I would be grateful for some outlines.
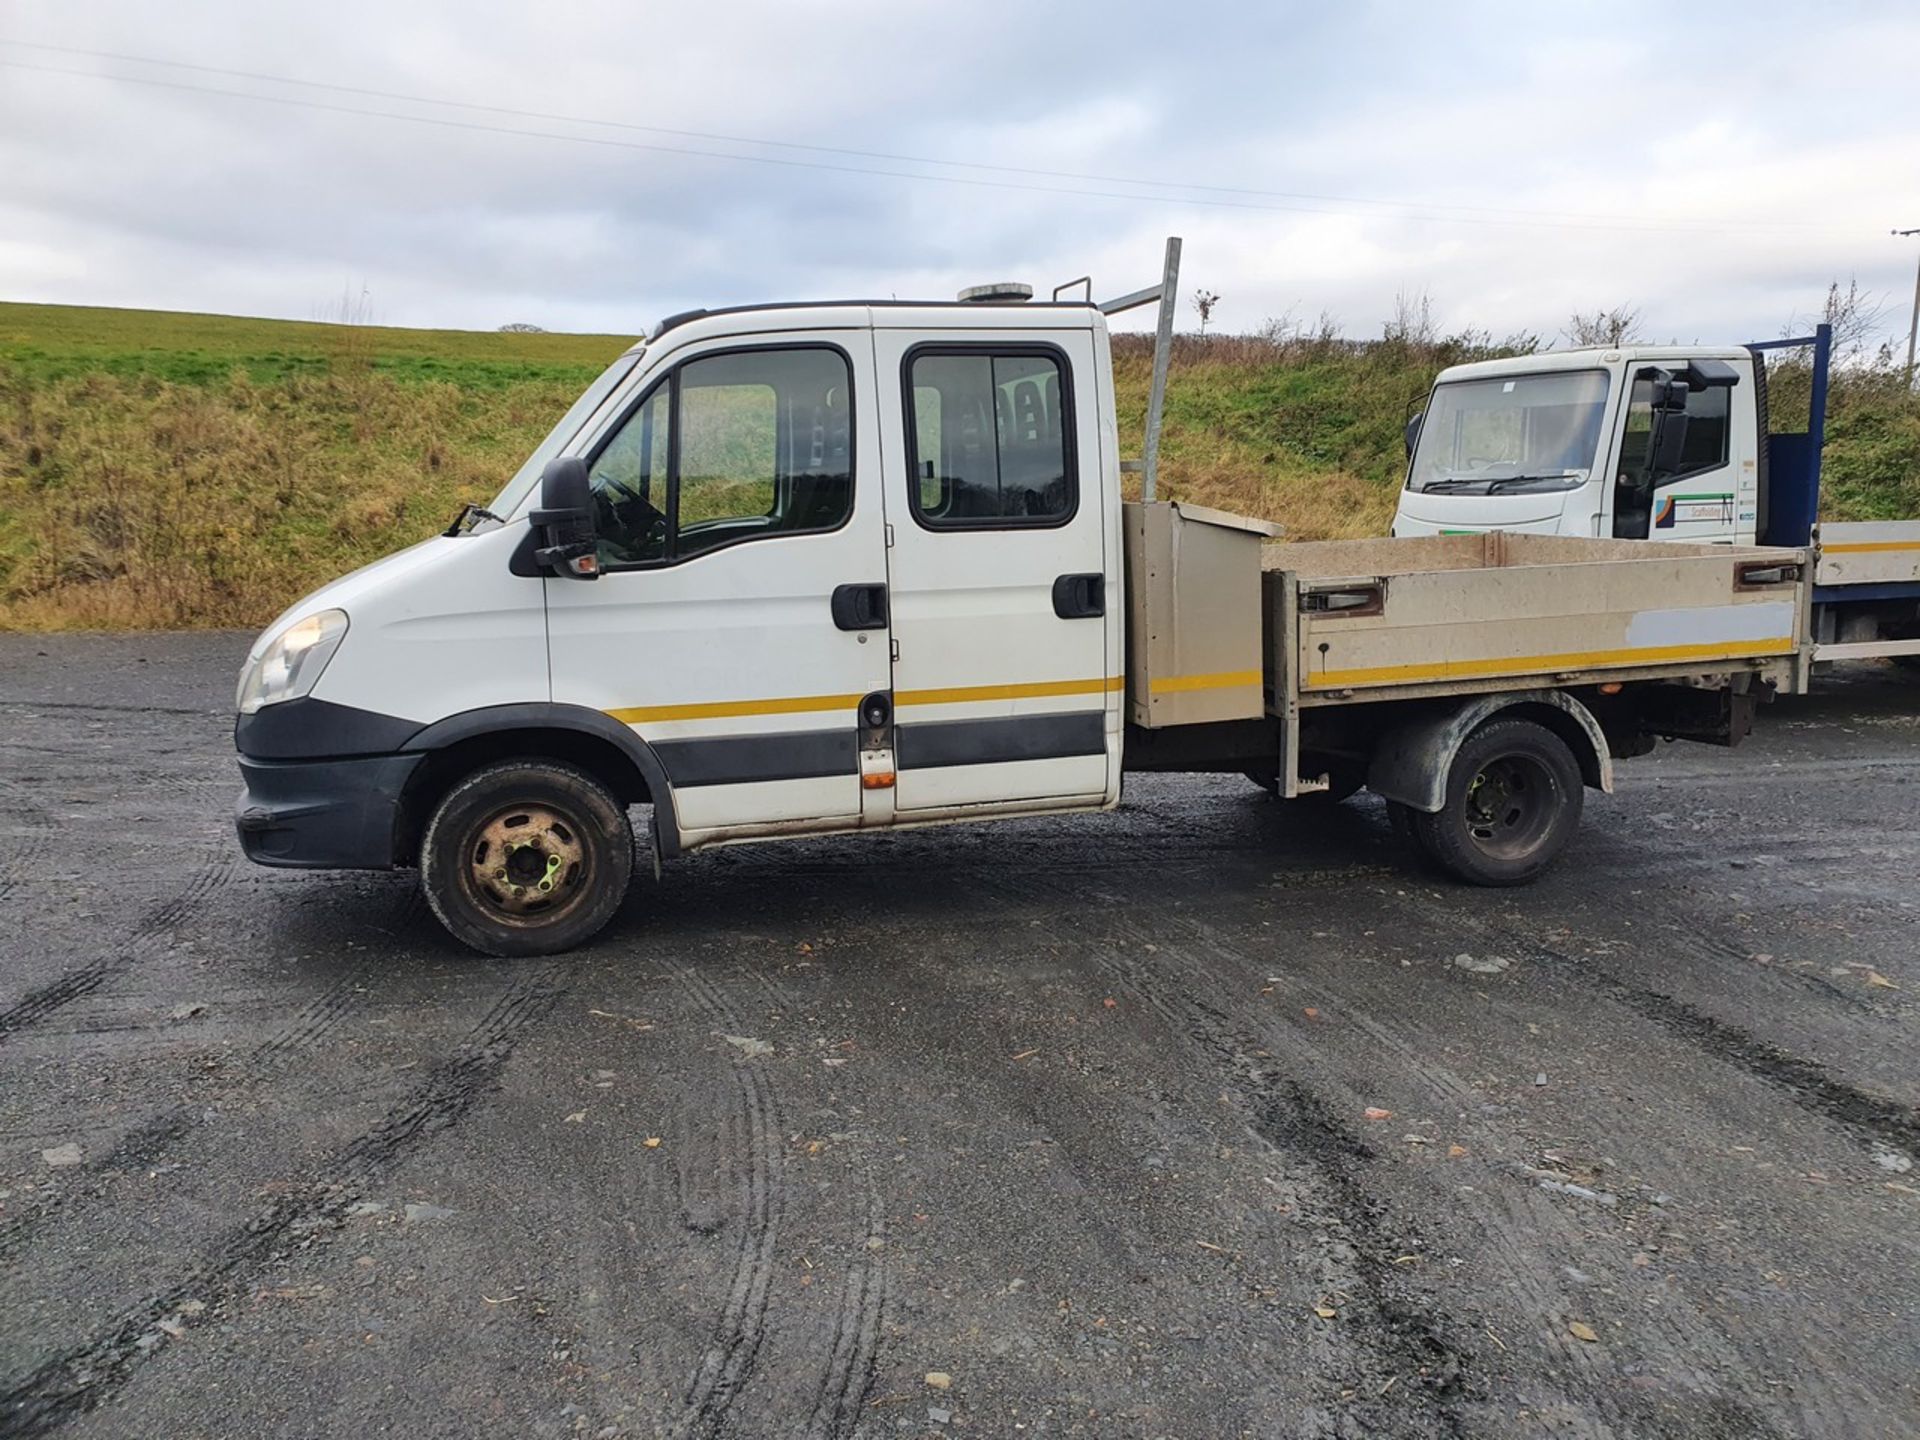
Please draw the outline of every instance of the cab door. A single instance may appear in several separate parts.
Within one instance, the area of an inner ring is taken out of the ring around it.
[[[1112,446],[1099,417],[1111,411],[1110,383],[1091,329],[875,330],[881,433],[887,468],[888,572],[893,641],[895,813],[902,818],[1100,804],[1118,797],[1120,728],[1118,512],[1105,469]]]
[[[1754,434],[1751,370],[1741,367],[1737,383],[1690,389],[1685,401],[1687,428],[1679,464],[1652,474],[1650,488],[1629,483],[1648,474],[1654,418],[1650,402],[1659,367],[1645,366],[1632,375],[1624,409],[1612,497],[1614,538],[1661,539],[1700,543],[1730,543],[1754,530],[1757,488],[1753,447],[1743,438]],[[1669,368],[1684,370],[1685,362]]]
[[[650,371],[631,400],[583,449],[592,475],[600,579],[546,581],[553,701],[591,707],[631,726],[651,745],[671,780],[674,815],[684,843],[793,829],[846,829],[864,823],[858,712],[863,697],[890,686],[879,439],[871,394],[871,332],[848,329],[689,344],[666,369]]]

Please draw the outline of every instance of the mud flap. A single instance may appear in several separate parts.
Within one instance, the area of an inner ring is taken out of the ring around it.
[[[1586,784],[1609,794],[1613,790],[1612,765],[1607,741],[1599,723],[1584,704],[1561,691],[1543,690],[1471,697],[1452,708],[1426,714],[1386,733],[1373,753],[1367,773],[1367,787],[1384,798],[1426,813],[1437,813],[1445,807],[1447,779],[1455,755],[1470,734],[1490,718],[1513,710],[1545,706],[1565,713],[1587,740],[1585,744],[1570,743]]]

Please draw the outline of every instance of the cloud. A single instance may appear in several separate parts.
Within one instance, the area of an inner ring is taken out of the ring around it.
[[[0,36],[360,88],[361,94],[0,45],[0,89],[0,295],[310,317],[361,289],[382,321],[487,328],[509,320],[631,334],[686,306],[839,295],[945,296],[979,279],[1024,278],[1042,289],[1091,269],[1102,295],[1152,282],[1164,234],[1186,237],[1186,283],[1222,293],[1216,324],[1251,329],[1272,315],[1333,313],[1351,334],[1375,333],[1400,293],[1428,292],[1443,327],[1555,333],[1572,310],[1632,302],[1656,335],[1734,340],[1772,333],[1848,275],[1903,309],[1913,252],[1885,232],[1919,222],[1920,108],[1909,77],[1920,25],[1908,6],[1857,3],[1841,17],[1759,5],[1627,25],[1616,8],[1501,4],[1308,6],[982,5],[933,11],[882,3],[638,7],[606,0],[554,4],[252,6],[217,0],[186,10],[110,0],[81,13],[51,0],[21,0]],[[409,95],[771,142],[756,144],[418,103]]]

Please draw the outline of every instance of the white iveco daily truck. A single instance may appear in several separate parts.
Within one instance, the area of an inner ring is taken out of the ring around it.
[[[827,303],[700,312],[668,320],[590,386],[489,508],[470,507],[448,531],[323,588],[286,611],[254,644],[238,688],[239,838],[256,862],[311,868],[417,868],[434,911],[458,939],[489,954],[547,953],[585,941],[619,908],[635,858],[629,807],[651,806],[646,842],[656,862],[705,845],[1114,807],[1126,769],[1249,772],[1288,798],[1375,789],[1414,844],[1443,869],[1480,884],[1518,884],[1540,873],[1566,846],[1587,788],[1610,789],[1612,761],[1670,736],[1734,743],[1768,682],[1795,684],[1803,667],[1807,584],[1801,551],[1499,536],[1274,545],[1265,524],[1155,500],[1153,462],[1177,272],[1177,241],[1161,284],[1112,302],[1022,303],[1002,289],[978,303]],[[1144,487],[1150,503],[1123,505],[1106,313],[1154,301],[1161,309]]]

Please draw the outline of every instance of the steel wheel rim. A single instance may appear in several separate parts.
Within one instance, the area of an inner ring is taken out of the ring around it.
[[[1462,808],[1464,828],[1473,845],[1490,858],[1509,861],[1523,859],[1533,852],[1551,830],[1557,810],[1558,788],[1554,774],[1543,762],[1526,755],[1506,755],[1488,761],[1470,781]]]
[[[513,924],[543,923],[572,909],[586,892],[590,867],[583,823],[564,809],[547,803],[526,803],[499,807],[470,831],[461,869],[463,886],[478,906],[495,918]]]

